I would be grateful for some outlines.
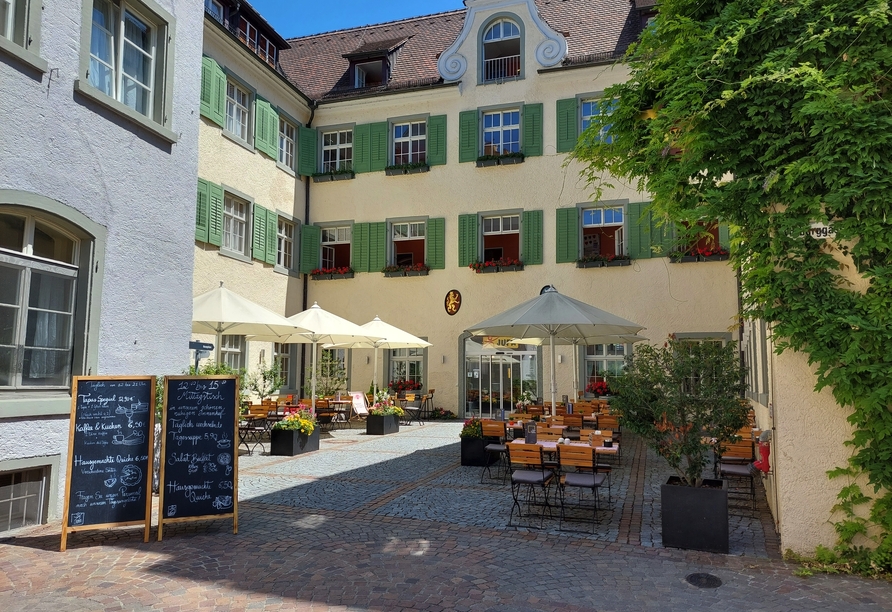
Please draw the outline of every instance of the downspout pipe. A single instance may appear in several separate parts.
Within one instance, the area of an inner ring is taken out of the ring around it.
[[[304,187],[305,199],[304,224],[310,224],[310,186],[312,182],[311,177],[307,175]],[[302,392],[305,388],[306,378],[306,369],[304,365],[306,362],[306,344],[301,344],[301,357],[300,388]],[[302,311],[308,309],[308,286],[309,274],[303,274],[302,295]],[[311,112],[305,127],[309,129],[312,125],[318,104],[315,100],[311,100],[309,106]],[[315,349],[315,345],[312,345]]]

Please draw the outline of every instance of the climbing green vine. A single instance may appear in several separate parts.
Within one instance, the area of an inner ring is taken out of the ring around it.
[[[868,572],[892,571],[892,262],[892,105],[892,55],[889,0],[820,1],[816,0],[663,0],[657,17],[624,59],[632,74],[626,82],[609,88],[604,95],[618,99],[612,115],[596,117],[571,154],[598,193],[614,176],[652,194],[652,213],[667,223],[689,227],[718,218],[734,226],[733,261],[740,272],[745,316],[772,322],[778,350],[803,351],[817,371],[817,389],[830,388],[854,427],[851,461],[828,476],[847,479],[836,508],[837,554]],[[878,534],[869,548],[859,548],[857,535]],[[850,484],[865,473],[872,492]],[[600,138],[603,129],[609,129],[612,139]]]

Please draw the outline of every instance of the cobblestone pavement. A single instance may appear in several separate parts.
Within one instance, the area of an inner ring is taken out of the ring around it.
[[[659,532],[659,483],[667,476],[661,460],[632,438],[625,439],[623,462],[613,470],[612,500],[594,534],[559,532],[557,521],[545,521],[544,529],[506,528],[511,502],[509,487],[494,480],[479,484],[480,468],[459,467],[458,422],[401,428],[400,434],[372,438],[357,430],[340,430],[323,440],[320,452],[291,459],[257,454],[240,458],[238,535],[233,535],[231,520],[166,525],[164,542],[143,543],[140,529],[127,528],[70,534],[67,553],[59,553],[60,527],[58,523],[23,530],[0,540],[0,611],[189,610],[477,610],[491,612],[610,610],[861,611],[892,610],[892,583],[841,576],[794,577],[795,567],[778,559],[778,541],[762,498],[756,511],[735,509],[732,514],[732,555],[718,555],[661,548]],[[720,587],[698,589],[684,580],[691,573],[709,573],[723,581]]]

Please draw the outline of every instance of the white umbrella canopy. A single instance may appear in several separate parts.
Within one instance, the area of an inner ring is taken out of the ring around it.
[[[472,335],[486,335],[522,338],[548,338],[551,349],[551,403],[553,412],[556,404],[556,386],[554,346],[556,338],[581,338],[633,334],[645,328],[635,323],[559,293],[550,285],[539,296],[483,321],[465,330]]]
[[[252,340],[283,343],[304,343],[313,344],[312,383],[312,391],[311,398],[313,407],[315,411],[317,344],[347,344],[360,341],[373,342],[380,339],[380,336],[369,333],[361,327],[321,308],[315,301],[312,307],[287,318],[293,328],[300,328],[307,331],[274,335],[257,335],[248,339]]]
[[[193,298],[192,329],[193,333],[216,334],[215,350],[217,364],[220,360],[222,334],[242,335],[265,334],[287,334],[306,330],[299,328],[283,316],[275,313],[225,288],[221,280],[219,287],[208,292]]]
[[[378,367],[378,348],[388,349],[421,348],[432,346],[432,344],[401,329],[382,321],[379,317],[375,316],[373,320],[360,326],[364,330],[371,336],[381,338],[373,341],[367,339],[349,343],[331,344],[325,344],[326,348],[332,347],[367,348],[375,349],[375,357],[374,378],[375,391],[377,395]]]

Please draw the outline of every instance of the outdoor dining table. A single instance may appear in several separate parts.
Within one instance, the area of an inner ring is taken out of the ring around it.
[[[601,446],[593,447],[598,454],[618,454],[619,450],[619,445],[615,443],[610,447]],[[541,441],[536,443],[538,445],[542,447],[544,452],[556,452],[558,444],[553,441]],[[587,443],[581,442],[570,442],[565,445],[574,446],[582,446],[586,447],[591,446]],[[523,444],[525,439],[519,438],[512,441],[512,443]]]
[[[336,399],[328,400],[329,406],[331,409],[337,412],[337,417],[336,421],[342,423],[346,423],[350,421],[353,402],[349,399]]]

